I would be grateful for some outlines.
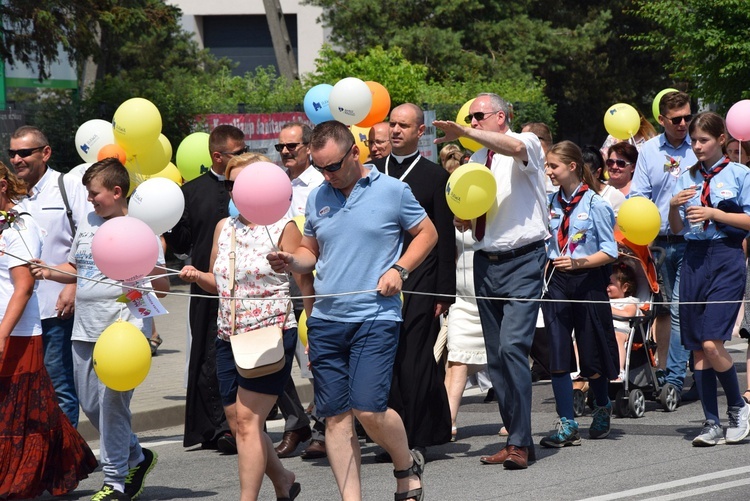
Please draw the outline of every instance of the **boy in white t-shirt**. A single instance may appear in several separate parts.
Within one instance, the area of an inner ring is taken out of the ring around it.
[[[91,249],[92,240],[99,227],[110,219],[127,215],[128,206],[126,196],[129,190],[129,173],[117,159],[109,158],[93,164],[82,177],[88,192],[88,199],[95,209],[78,228],[69,255],[69,262],[58,265],[54,268],[32,267],[35,277],[53,280],[64,283],[76,283],[76,313],[72,336],[73,346],[74,378],[82,409],[100,433],[101,461],[104,477],[103,487],[92,497],[92,501],[127,500],[137,499],[143,491],[145,478],[158,461],[156,453],[141,446],[131,428],[131,415],[129,406],[134,390],[122,392],[108,388],[98,378],[93,367],[93,348],[102,331],[119,319],[133,323],[148,337],[152,330],[152,319],[137,319],[116,300],[122,293],[122,287],[98,282],[107,279],[95,265]],[[170,289],[167,277],[152,280],[154,290],[165,292]],[[160,244],[158,264],[165,264]],[[156,267],[150,274],[161,274]]]
[[[638,299],[634,296],[637,291],[637,281],[635,271],[625,263],[618,262],[613,265],[613,269],[607,289],[613,317],[635,317],[638,312]],[[614,324],[619,354],[619,372],[618,381],[623,381],[625,377],[625,369],[626,345],[630,331],[630,326],[628,320],[618,320],[614,318]]]

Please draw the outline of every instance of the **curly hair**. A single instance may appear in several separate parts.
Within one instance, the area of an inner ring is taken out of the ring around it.
[[[613,271],[612,273],[621,284],[621,288],[626,295],[635,295],[637,290],[637,281],[636,274],[632,267],[622,261],[618,261],[613,264]]]
[[[23,197],[27,194],[27,189],[25,183],[18,178],[3,162],[0,162],[0,179],[5,179],[8,184],[6,195],[8,199],[14,202],[18,202]]]

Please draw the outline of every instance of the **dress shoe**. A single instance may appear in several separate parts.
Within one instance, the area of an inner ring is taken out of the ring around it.
[[[515,446],[509,445],[511,446],[506,446],[497,453],[491,456],[484,456],[480,457],[480,461],[485,464],[504,464],[506,460],[509,456],[511,452],[511,448],[516,449],[522,449],[526,450],[527,458],[527,462],[536,460],[534,447],[526,447],[520,448]]]
[[[305,448],[301,454],[301,460],[308,460],[324,458],[327,456],[326,448],[324,442],[319,440],[312,440],[306,449]]]
[[[216,442],[216,446],[217,450],[227,455],[232,455],[237,454],[237,450],[236,439],[231,433],[227,432],[218,438]]]
[[[308,440],[311,438],[311,431],[309,427],[299,428],[300,429],[285,432],[279,445],[274,448],[279,458],[285,458],[291,456],[295,451],[299,444]]]
[[[494,388],[490,388],[487,393],[483,401],[485,403],[489,403],[495,400],[496,396]]]
[[[507,446],[508,452],[508,457],[504,460],[503,465],[506,469],[516,470],[521,469],[525,469],[528,467],[529,457],[529,448],[525,447],[519,447],[511,445]]]

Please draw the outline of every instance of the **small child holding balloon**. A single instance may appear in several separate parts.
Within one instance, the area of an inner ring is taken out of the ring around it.
[[[546,173],[560,189],[549,197],[551,239],[547,247],[548,262],[545,271],[545,299],[555,300],[541,303],[550,349],[550,372],[559,420],[556,431],[541,440],[542,447],[560,448],[581,443],[578,425],[574,418],[573,389],[570,373],[576,370],[572,336],[574,331],[579,355],[581,376],[588,378],[595,400],[592,425],[589,430],[589,439],[605,438],[609,434],[612,406],[608,396],[608,381],[617,377],[618,351],[607,293],[611,270],[610,264],[617,258],[618,252],[614,237],[614,213],[610,205],[592,189],[591,172],[585,168],[581,148],[569,141],[563,141],[552,146],[546,156]],[[570,300],[580,300],[592,302],[570,302]]]
[[[91,166],[84,174],[83,181],[94,210],[78,228],[69,255],[69,262],[50,268],[40,261],[30,269],[36,279],[48,279],[64,283],[76,283],[76,311],[72,339],[75,386],[78,392],[81,407],[91,423],[100,433],[101,461],[105,483],[93,498],[100,501],[136,499],[143,491],[145,478],[157,462],[156,453],[140,446],[138,439],[131,429],[131,415],[129,407],[134,390],[118,391],[107,387],[99,379],[94,369],[93,358],[94,347],[102,331],[120,319],[131,323],[142,330],[147,338],[152,332],[152,318],[137,318],[117,300],[123,295],[122,287],[101,282],[111,282],[98,268],[92,252],[92,242],[97,230],[108,220],[127,215],[128,207],[126,196],[130,187],[129,173],[116,158],[107,158]],[[169,281],[165,276],[152,280],[152,287],[157,291],[169,291]],[[160,244],[157,265],[164,265],[164,256]],[[150,274],[161,274],[157,266]]]

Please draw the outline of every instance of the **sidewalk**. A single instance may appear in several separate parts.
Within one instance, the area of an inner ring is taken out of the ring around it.
[[[156,317],[156,327],[163,341],[156,355],[152,360],[152,365],[146,380],[135,390],[131,404],[133,432],[138,432],[183,425],[185,413],[187,343],[188,305],[188,297],[170,295],[160,300],[168,311],[168,315]],[[312,399],[312,387],[309,380],[300,377],[299,367],[294,362],[292,373],[302,403],[306,406]],[[86,440],[98,440],[98,433],[81,411],[78,430]],[[188,293],[190,288],[186,285],[172,285],[172,292]]]

